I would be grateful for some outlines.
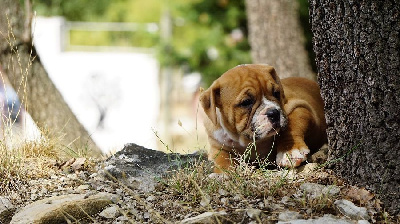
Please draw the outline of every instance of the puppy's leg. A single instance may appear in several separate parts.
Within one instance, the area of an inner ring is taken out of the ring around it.
[[[301,108],[297,108],[288,115],[288,126],[286,130],[282,132],[277,141],[277,154],[276,161],[277,165],[284,167],[295,167],[299,166],[302,162],[306,160],[308,155],[310,151],[304,140],[305,137],[310,129],[313,124],[314,126],[313,118],[311,112],[305,108]]]
[[[214,173],[222,173],[227,170],[228,170],[232,167],[233,163],[230,153],[222,149],[222,147],[212,147],[210,152],[209,157],[210,160],[214,161]]]

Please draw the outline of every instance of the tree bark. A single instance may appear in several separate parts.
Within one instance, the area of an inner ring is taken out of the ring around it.
[[[49,131],[50,137],[63,137],[59,139],[66,147],[66,151],[77,150],[81,153],[87,153],[88,156],[101,157],[102,153],[83,126],[79,122],[64,100],[62,96],[50,79],[41,62],[32,43],[30,27],[30,8],[24,12],[20,7],[19,1],[11,0],[1,0],[0,5],[2,11],[0,18],[0,29],[1,33],[0,50],[0,67],[3,74],[7,76],[10,83],[17,92],[20,99],[25,105],[27,111],[40,129]],[[29,7],[30,3],[25,5]]]
[[[305,38],[300,23],[299,8],[298,0],[246,0],[246,6],[248,18],[249,34],[249,40],[251,47],[251,54],[254,63],[262,63],[274,66],[281,78],[301,76],[315,80],[315,75],[312,69],[305,46]]]
[[[330,159],[340,159],[333,166],[338,173],[352,184],[356,184],[374,190],[382,199],[388,211],[395,214],[400,214],[400,140],[400,44],[400,3],[396,0],[372,1],[367,0],[357,1],[329,0],[310,0],[310,20],[312,25],[314,48],[322,95],[325,102],[325,109],[328,128]]]

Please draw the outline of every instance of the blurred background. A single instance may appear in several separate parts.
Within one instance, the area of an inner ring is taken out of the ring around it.
[[[275,61],[258,57],[251,49],[251,34],[257,33],[257,27],[249,31],[249,25],[251,5],[243,0],[116,0],[42,0],[33,2],[33,9],[36,13],[32,23],[33,40],[41,60],[50,77],[74,113],[103,152],[118,151],[127,143],[134,143],[153,149],[186,153],[206,148],[207,141],[202,122],[202,109],[198,106],[199,87],[207,88],[218,77],[227,70],[239,64],[258,63],[279,64],[279,58]],[[300,34],[294,33],[301,41],[297,45],[311,52],[311,35],[308,24],[308,0],[279,1],[282,2],[296,2],[295,6],[290,13],[301,26]],[[33,139],[36,135],[34,122],[27,120],[25,133]],[[272,41],[274,45],[289,48],[286,43],[278,44],[279,40],[283,41],[286,35],[281,34]],[[273,22],[287,30],[291,30],[272,15],[266,24]],[[312,73],[312,54],[307,54],[308,59],[306,63]],[[274,13],[282,15],[281,8],[276,8]],[[266,55],[272,55],[277,50],[269,50]],[[20,114],[28,119],[29,115]],[[292,70],[298,70],[296,65]]]

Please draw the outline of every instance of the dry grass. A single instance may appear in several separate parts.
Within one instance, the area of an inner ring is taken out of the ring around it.
[[[54,161],[60,158],[61,145],[57,139],[51,139],[44,134],[39,139],[32,141],[16,138],[12,132],[7,132],[9,133],[4,135],[0,142],[0,179],[2,180],[0,183],[0,195],[8,192],[12,190],[17,190],[19,185],[30,179],[47,176],[49,172],[49,161]]]
[[[34,140],[27,140],[24,131],[24,126],[27,123],[23,114],[27,109],[25,104],[27,97],[27,78],[34,59],[31,55],[26,64],[23,64],[18,50],[16,37],[14,35],[10,21],[7,16],[8,24],[8,29],[7,33],[0,32],[1,39],[9,44],[9,49],[14,52],[12,60],[17,62],[17,66],[13,66],[9,68],[10,72],[19,72],[21,77],[17,87],[15,89],[16,94],[20,96],[20,104],[14,101],[9,103],[9,95],[12,90],[7,87],[8,80],[0,69],[0,77],[3,85],[4,95],[1,97],[0,104],[0,195],[1,195],[13,190],[18,190],[18,186],[30,179],[48,175],[49,165],[49,161],[54,161],[63,156],[74,153],[78,155],[83,153],[72,152],[72,150],[65,150],[65,146],[61,146],[61,136],[49,138],[56,135],[50,135],[50,130],[40,130],[40,137]],[[16,117],[19,117],[21,121],[18,122]],[[11,66],[6,64],[5,66]]]
[[[282,169],[267,169],[266,166],[270,167],[270,163],[259,164],[260,167],[256,168],[250,164],[245,162],[245,156],[243,156],[235,170],[227,171],[225,176],[215,178],[211,178],[212,168],[212,164],[206,161],[196,163],[191,166],[179,170],[172,176],[162,181],[161,191],[169,192],[163,196],[163,200],[169,200],[174,202],[172,207],[163,208],[159,208],[161,215],[169,216],[171,215],[161,211],[168,211],[172,214],[177,214],[181,213],[184,216],[194,212],[201,213],[210,211],[233,210],[235,215],[230,216],[228,220],[219,220],[222,222],[234,223],[240,221],[241,216],[238,211],[246,211],[249,209],[259,209],[263,211],[272,211],[276,210],[275,206],[281,205],[287,209],[294,209],[301,212],[307,218],[306,210],[311,210],[313,214],[322,214],[329,211],[330,214],[336,214],[332,206],[337,196],[327,195],[312,199],[305,195],[299,195],[299,187],[303,182],[312,181],[312,175],[296,175],[294,170]],[[267,221],[277,221],[274,212],[267,216],[259,217],[258,222],[263,223]],[[290,203],[284,204],[281,202],[285,196],[289,198]]]

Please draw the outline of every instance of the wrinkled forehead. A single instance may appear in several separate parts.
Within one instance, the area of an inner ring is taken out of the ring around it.
[[[275,81],[271,73],[270,67],[266,66],[252,65],[242,65],[231,69],[224,73],[221,77],[225,77],[220,81],[220,84],[226,94],[234,94],[235,96],[239,95],[243,91],[249,89],[255,92],[255,93],[259,93],[267,90],[271,85],[275,84]]]

